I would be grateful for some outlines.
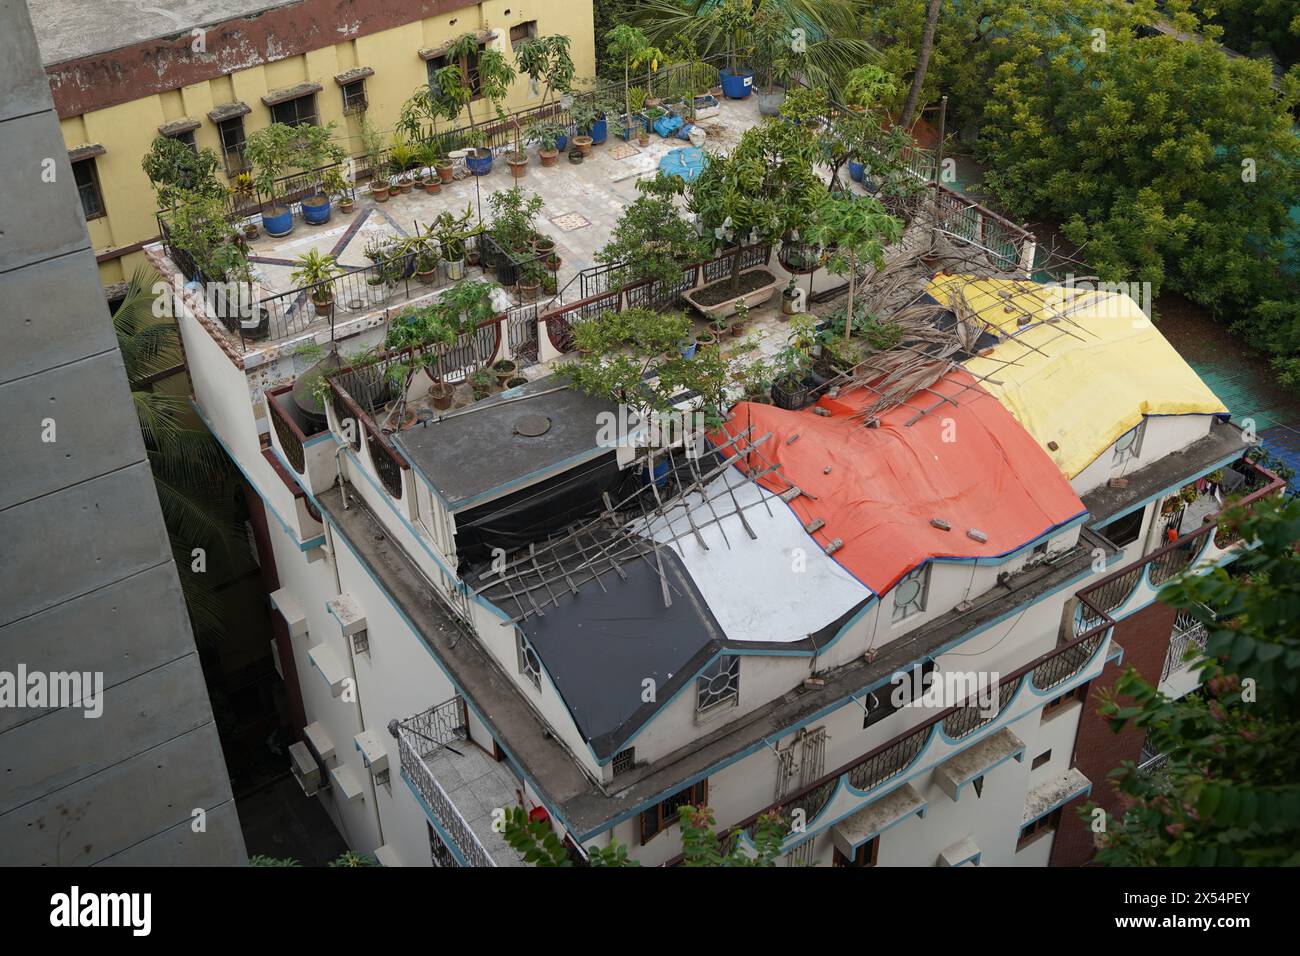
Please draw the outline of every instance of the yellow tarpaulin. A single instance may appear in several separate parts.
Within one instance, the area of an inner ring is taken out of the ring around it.
[[[1076,476],[1146,415],[1223,414],[1228,410],[1164,338],[1134,300],[1123,293],[1047,286],[1029,282],[938,274],[926,290],[943,305],[951,305],[955,295],[964,299],[963,315],[972,313],[1006,339],[963,364],[982,383],[1041,445],[1068,479]]]

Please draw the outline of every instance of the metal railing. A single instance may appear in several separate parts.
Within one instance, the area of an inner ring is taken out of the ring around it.
[[[1173,672],[1186,668],[1194,661],[1187,660],[1189,648],[1195,646],[1200,653],[1196,656],[1204,653],[1208,636],[1208,630],[1205,624],[1195,619],[1188,610],[1180,610],[1177,615],[1172,631],[1161,680],[1166,680]]]
[[[266,392],[266,401],[271,422],[286,458],[295,471],[300,475],[305,473],[305,456],[304,443],[308,438],[294,419],[279,405],[279,396],[292,392],[293,384]]]
[[[464,700],[456,697],[406,720],[390,724],[390,731],[397,737],[402,773],[418,792],[437,825],[438,832],[458,862],[470,867],[496,867],[496,863],[437,779],[427,761],[448,745],[467,738]]]

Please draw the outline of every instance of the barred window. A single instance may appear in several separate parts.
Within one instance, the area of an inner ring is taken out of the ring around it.
[[[320,125],[315,92],[271,106],[272,122],[293,126],[304,125]]]
[[[894,603],[891,622],[896,623],[925,610],[928,590],[930,564],[924,564],[905,575],[894,588]]]
[[[364,79],[359,79],[346,84],[342,87],[343,107],[344,114],[363,112],[367,109],[368,103]]]
[[[677,823],[681,806],[692,805],[697,807],[706,805],[708,796],[708,780],[703,780],[677,792],[641,814],[641,841],[643,845],[659,833]]]
[[[540,690],[541,666],[535,651],[521,630],[516,630],[517,650],[519,672],[527,677],[536,688]]]
[[[633,769],[635,765],[635,748],[629,747],[615,754],[612,761],[612,772],[616,777]]]
[[[72,164],[75,181],[86,220],[102,217],[106,213],[99,184],[95,159],[92,157]]]
[[[235,175],[248,169],[248,163],[244,160],[245,138],[244,121],[242,116],[221,121],[218,125],[219,135],[227,173],[231,175]]]
[[[697,712],[702,714],[730,704],[735,704],[738,700],[740,657],[728,655],[720,657],[697,678]]]

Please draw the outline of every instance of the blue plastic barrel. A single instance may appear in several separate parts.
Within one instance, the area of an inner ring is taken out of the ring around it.
[[[752,91],[755,71],[748,68],[740,68],[734,71],[726,69],[719,70],[724,94],[728,99],[743,99],[748,97]]]

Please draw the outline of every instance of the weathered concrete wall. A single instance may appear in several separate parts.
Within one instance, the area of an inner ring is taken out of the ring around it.
[[[102,714],[67,706],[19,707],[0,697],[0,864],[85,865],[100,863],[239,864],[247,857],[170,546],[98,278],[96,264],[24,2],[0,0],[0,189],[10,205],[0,240],[0,324],[8,337],[0,358],[0,443],[0,679],[25,671],[102,673]],[[206,812],[206,828],[198,833],[190,823],[195,809]]]

